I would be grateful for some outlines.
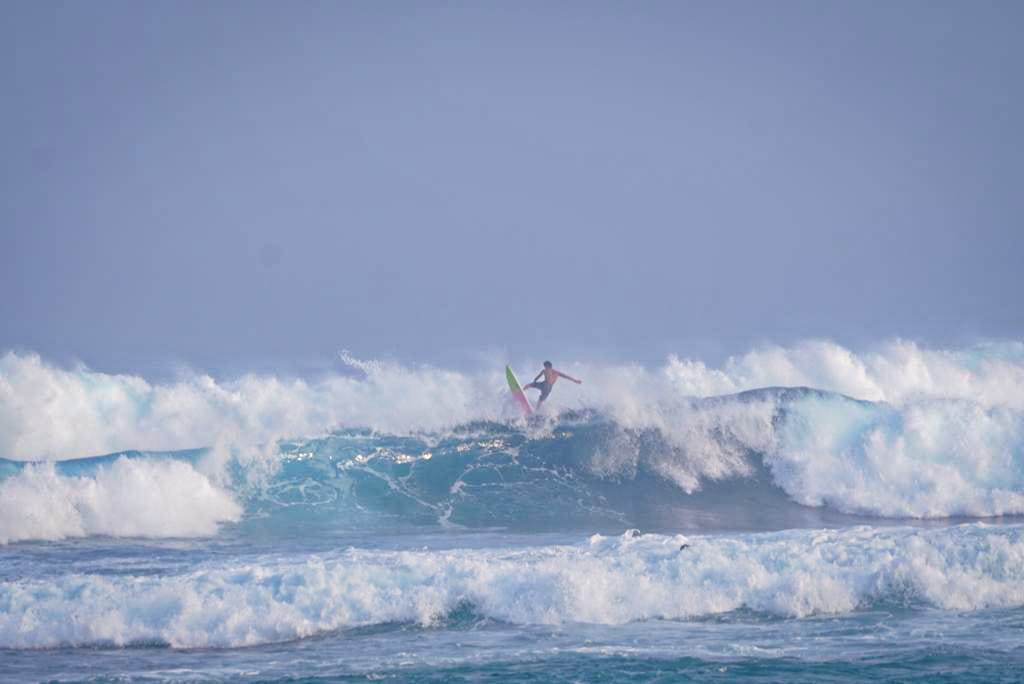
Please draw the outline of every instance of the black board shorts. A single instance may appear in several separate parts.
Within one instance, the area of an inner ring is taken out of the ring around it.
[[[543,399],[547,397],[551,390],[551,385],[545,382],[534,382],[527,385],[522,389],[533,388],[538,389],[542,392],[540,398]]]

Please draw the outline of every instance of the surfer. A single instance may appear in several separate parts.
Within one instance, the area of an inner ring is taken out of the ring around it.
[[[544,361],[543,368],[531,383],[522,388],[524,391],[531,388],[540,390],[541,394],[536,405],[538,409],[543,401],[548,397],[555,383],[560,376],[577,384],[581,384],[581,381],[554,369],[550,361]],[[540,381],[542,377],[544,381]]]

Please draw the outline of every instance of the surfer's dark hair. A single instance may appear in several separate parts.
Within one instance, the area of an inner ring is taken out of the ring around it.
[[[543,363],[544,367],[551,367],[552,365],[553,364],[549,361],[544,361]]]

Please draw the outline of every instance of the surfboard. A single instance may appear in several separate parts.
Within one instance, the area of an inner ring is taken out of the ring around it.
[[[533,414],[533,409],[519,383],[510,366],[506,366],[506,378],[515,402],[525,416],[529,416]]]

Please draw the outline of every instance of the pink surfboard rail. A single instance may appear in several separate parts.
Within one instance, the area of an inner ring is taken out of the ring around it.
[[[525,416],[530,416],[534,411],[527,398],[510,366],[506,366],[506,378],[515,402]]]

